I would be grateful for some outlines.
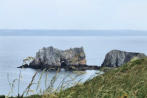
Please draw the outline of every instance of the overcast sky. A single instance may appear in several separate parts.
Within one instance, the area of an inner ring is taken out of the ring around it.
[[[114,29],[120,30],[118,29],[141,30],[147,30],[147,0],[0,0],[0,29],[103,29],[105,30]]]

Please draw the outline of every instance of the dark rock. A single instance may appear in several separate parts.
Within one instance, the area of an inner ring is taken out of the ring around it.
[[[27,64],[22,65],[24,66],[16,67],[19,68],[28,68],[30,66]]]
[[[56,71],[61,69],[65,69],[67,71],[79,71],[92,70],[97,70],[101,68],[98,66],[96,66],[92,65],[94,66],[84,65],[73,65],[61,67],[62,66],[45,65],[45,66],[38,65],[36,66],[29,66],[26,64],[27,65],[23,65],[19,67],[16,68],[28,68],[39,69],[49,71]]]
[[[117,50],[114,50],[110,51],[110,52],[106,54],[104,61],[102,65],[102,67],[118,67],[128,62],[135,57],[137,58],[141,58],[145,57],[145,54],[142,53],[128,52]]]
[[[96,66],[92,65],[94,66],[84,65],[75,65],[77,66],[71,65],[72,66],[67,66],[63,68],[67,71],[79,71],[92,70],[97,70],[101,68],[98,66]]]

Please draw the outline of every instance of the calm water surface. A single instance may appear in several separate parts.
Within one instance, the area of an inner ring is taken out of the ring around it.
[[[15,68],[22,64],[22,61],[25,57],[30,56],[35,56],[36,52],[41,48],[44,47],[53,46],[60,49],[66,49],[74,47],[79,47],[83,46],[85,50],[87,62],[87,64],[100,66],[103,61],[104,58],[106,53],[113,49],[118,49],[127,51],[140,52],[147,54],[147,36],[122,36],[124,37],[118,36],[113,36],[109,37],[101,36],[87,36],[79,37],[73,36],[75,37],[69,36],[64,36],[60,37],[52,36],[44,37],[34,36],[28,37],[30,36],[8,36],[2,37],[1,35],[0,40],[0,95],[4,94],[6,95],[10,92],[10,87],[8,81],[12,82],[14,79],[18,79],[20,71],[22,73],[20,85],[20,90],[19,92],[22,93],[26,87],[30,82],[32,77],[37,70],[38,73],[34,83],[38,83],[37,82],[42,72],[38,70],[28,69],[22,69],[22,70]],[[57,88],[63,79],[66,77],[66,80],[70,80],[77,76],[78,74],[70,72],[68,72],[60,71],[57,76],[57,80],[54,85],[54,88]],[[74,85],[74,83],[80,80],[83,82],[95,76],[99,71],[86,71],[86,73],[78,77],[73,81],[68,84],[69,86]],[[56,73],[54,72],[45,72],[42,77],[39,90],[40,88],[45,89],[46,88],[45,84],[45,79],[49,82]],[[14,89],[12,95],[16,95],[18,93],[18,84],[16,80]],[[36,89],[36,85],[34,84],[32,88],[30,89]],[[30,92],[30,94],[37,93],[35,92]]]

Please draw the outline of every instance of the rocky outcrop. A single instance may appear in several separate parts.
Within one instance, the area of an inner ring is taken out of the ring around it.
[[[85,50],[81,47],[82,48],[73,48],[66,50],[61,50],[51,47],[46,47],[48,48],[43,48],[39,50],[36,54],[36,57],[28,64],[26,63],[19,67],[17,68],[28,68],[39,69],[56,70],[62,68],[64,68],[66,70],[88,70],[99,69],[99,67],[97,66],[90,66],[86,65],[86,57],[84,51]],[[28,60],[30,59],[28,59],[29,58],[25,59],[25,63],[27,59]]]
[[[145,57],[145,54],[142,53],[128,52],[117,50],[114,50],[110,51],[110,52],[106,54],[104,61],[102,65],[102,67],[118,67],[128,62],[135,57],[137,58],[141,58]]]
[[[86,57],[84,51],[84,49],[82,48],[73,48],[66,50],[61,50],[51,47],[46,47],[48,48],[43,48],[39,50],[36,54],[36,55],[35,59],[31,62],[29,66],[39,66],[37,65],[46,66],[63,66],[61,65],[65,66],[68,65],[66,66],[75,65],[85,65],[86,63]]]

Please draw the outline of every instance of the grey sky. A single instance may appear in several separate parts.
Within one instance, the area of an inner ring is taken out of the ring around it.
[[[120,29],[147,30],[147,0],[0,0],[0,29],[106,29]]]

